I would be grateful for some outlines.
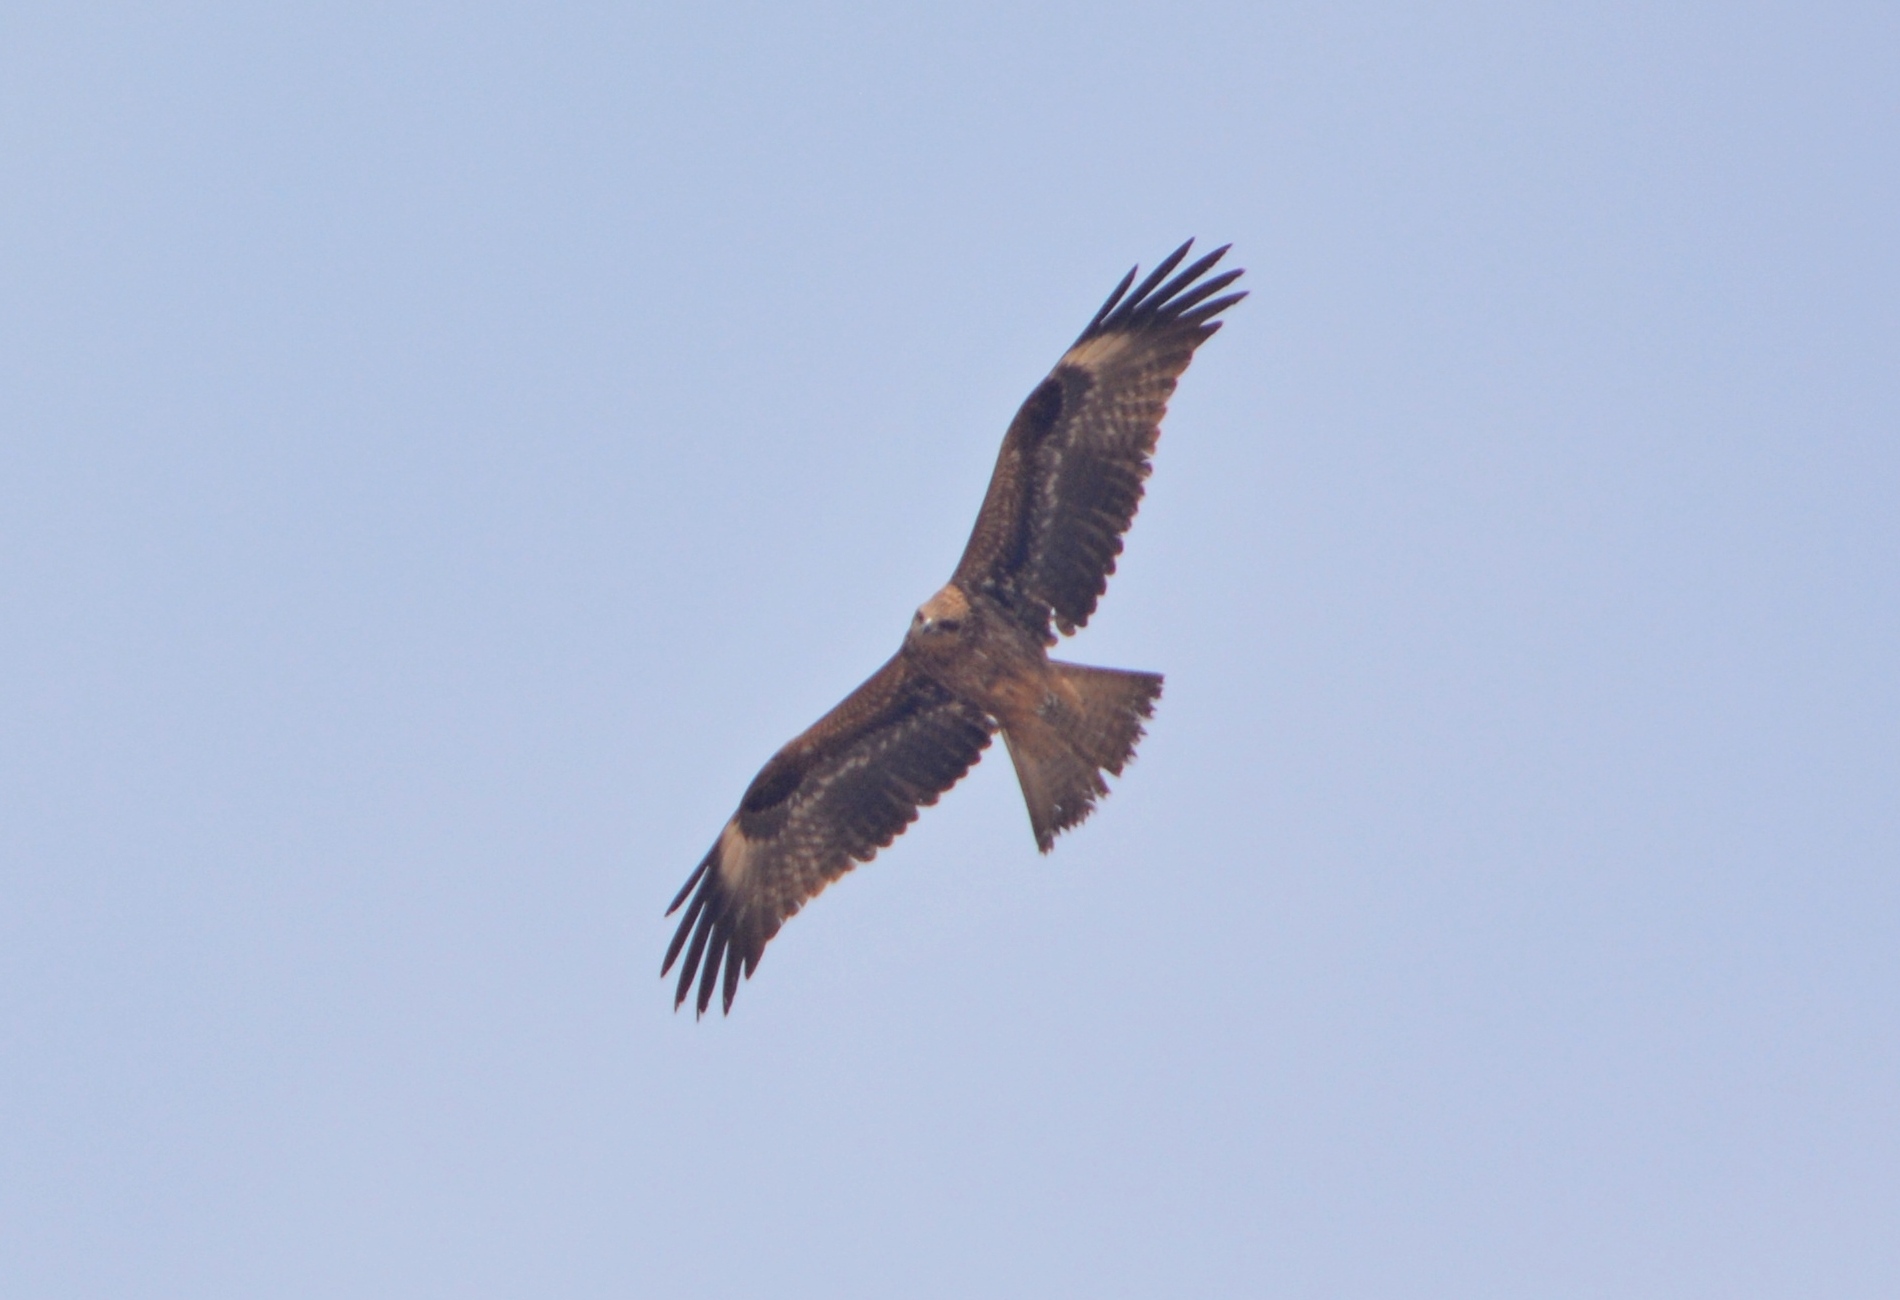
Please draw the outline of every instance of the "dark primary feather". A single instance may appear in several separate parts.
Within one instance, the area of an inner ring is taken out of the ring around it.
[[[1173,252],[1130,292],[1136,272],[1128,273],[1052,372],[1022,405],[1007,433],[982,509],[954,579],[965,588],[987,590],[1048,643],[1085,625],[1104,591],[1141,498],[1168,398],[1199,345],[1220,328],[1215,317],[1246,295],[1242,291],[1215,297],[1242,274],[1239,269],[1201,279],[1228,250],[1222,246],[1168,279],[1190,251],[1191,241]]]
[[[741,973],[750,977],[767,943],[788,917],[856,862],[867,862],[968,771],[991,740],[993,721],[910,669],[901,655],[894,658],[809,730],[783,748],[756,776],[731,823],[750,843],[750,867],[735,889],[720,872],[720,859],[730,841],[724,831],[667,911],[687,906],[663,962],[663,976],[684,955],[676,991],[676,1006],[686,1001],[698,976],[696,1011],[705,1013],[717,987],[729,1012]]]

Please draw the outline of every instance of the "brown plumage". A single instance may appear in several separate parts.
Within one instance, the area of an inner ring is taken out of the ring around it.
[[[1160,675],[1087,667],[1048,659],[1047,648],[1087,624],[1103,592],[1140,501],[1168,398],[1199,345],[1219,329],[1218,315],[1246,294],[1217,295],[1243,273],[1237,269],[1202,279],[1227,251],[1224,246],[1167,279],[1188,253],[1190,240],[1131,291],[1136,271],[1129,273],[1010,424],[969,544],[949,582],[917,611],[899,653],[825,717],[778,752],[751,783],[738,809],[667,911],[687,906],[663,961],[663,976],[682,958],[675,1007],[697,989],[696,1010],[705,1013],[717,988],[729,1013],[741,973],[750,978],[768,941],[805,902],[858,862],[867,862],[968,771],[1000,728],[1013,761],[1040,851],[1049,852],[1056,834],[1084,820],[1132,755],[1162,688]]]

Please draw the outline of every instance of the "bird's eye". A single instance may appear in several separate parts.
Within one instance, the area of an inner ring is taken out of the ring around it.
[[[940,630],[945,632],[954,633],[960,630],[961,625],[961,621],[957,619],[944,619],[939,621],[937,625]]]

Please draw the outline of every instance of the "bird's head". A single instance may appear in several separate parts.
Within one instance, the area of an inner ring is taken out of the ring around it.
[[[917,648],[932,649],[956,644],[972,630],[972,611],[967,596],[954,584],[949,584],[938,591],[915,612],[906,640]]]

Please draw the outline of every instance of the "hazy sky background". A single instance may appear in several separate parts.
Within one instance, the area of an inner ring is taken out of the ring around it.
[[[1900,13],[1888,4],[1031,6],[57,5],[15,1],[0,16],[0,1285],[7,1297],[684,1296],[1893,1297],[1900,1277]],[[1008,417],[1126,269],[1192,236],[1233,244],[1253,294],[1185,377],[1119,577],[1068,659],[1167,672],[1168,691],[1137,761],[1095,818],[1042,860],[1000,748],[893,848],[787,925],[726,1020],[672,1013],[662,911],[766,757],[879,665],[960,552]]]

